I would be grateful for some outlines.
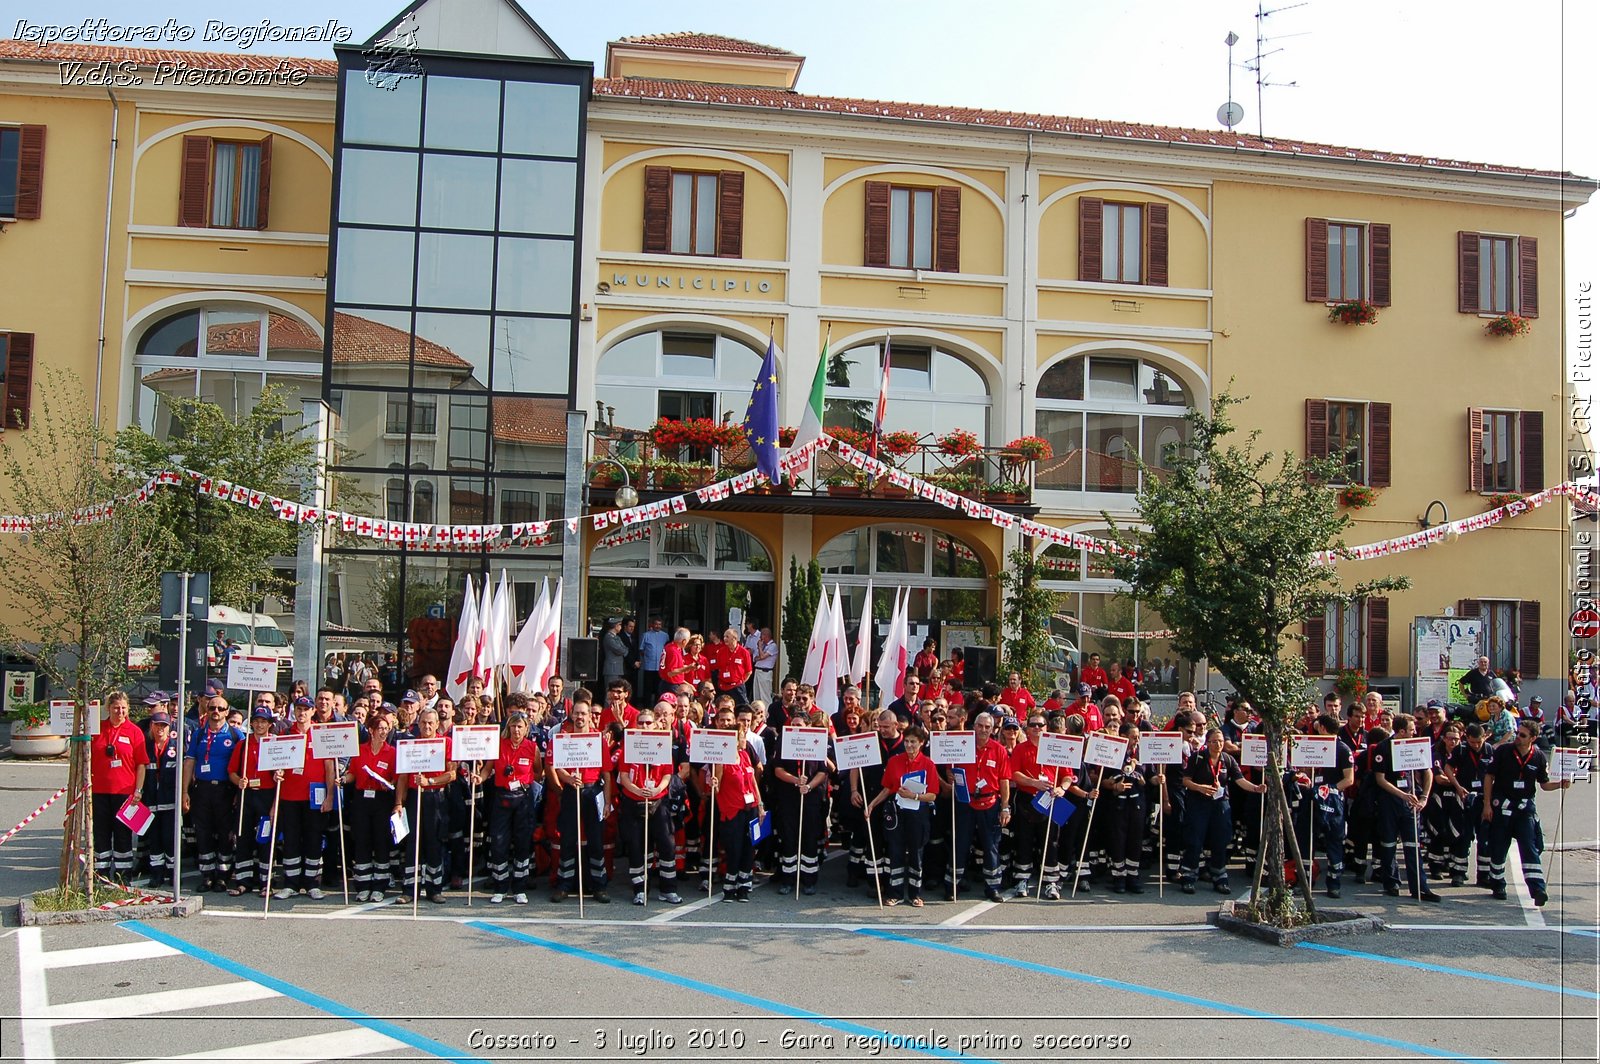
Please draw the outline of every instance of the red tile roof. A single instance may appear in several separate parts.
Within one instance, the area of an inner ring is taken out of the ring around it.
[[[567,402],[561,399],[508,397],[497,397],[492,400],[492,420],[494,437],[504,442],[518,444],[564,446],[567,438],[566,427]]]
[[[1550,178],[1572,178],[1571,173],[1447,159],[1414,154],[1345,147],[1283,138],[1260,138],[1246,134],[1139,123],[973,108],[811,95],[770,88],[646,78],[596,78],[594,89],[596,96],[657,101],[669,101],[772,110],[782,110],[999,128],[1100,138],[1271,153],[1310,159],[1343,160],[1481,173]]]
[[[403,363],[407,360],[407,349],[412,337],[402,330],[351,314],[335,311],[333,361],[340,363],[386,364]],[[439,368],[472,371],[472,364],[440,345],[416,335],[415,340],[415,360],[417,364]],[[269,339],[272,335],[273,326],[269,326]]]
[[[115,62],[130,61],[141,66],[156,66],[160,64],[184,65],[189,67],[231,70],[302,71],[309,77],[335,77],[338,67],[336,60],[266,55],[247,52],[209,52],[174,49],[143,48],[81,43],[40,43],[11,39],[0,39],[0,59],[29,60],[51,63],[76,60],[91,62],[106,60]]]
[[[677,31],[666,33],[638,35],[620,38],[612,44],[640,47],[655,47],[735,54],[783,57],[797,57],[795,53],[777,47],[724,36],[690,31]]]

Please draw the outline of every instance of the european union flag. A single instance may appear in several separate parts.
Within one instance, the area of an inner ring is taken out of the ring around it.
[[[773,482],[779,480],[778,452],[779,448],[778,379],[775,362],[774,342],[769,337],[769,345],[754,384],[744,421],[745,435],[755,461],[755,468]]]

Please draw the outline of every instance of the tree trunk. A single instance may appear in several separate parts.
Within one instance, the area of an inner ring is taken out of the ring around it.
[[[1253,898],[1259,912],[1276,913],[1281,902],[1288,900],[1285,881],[1285,852],[1295,872],[1307,914],[1314,913],[1308,870],[1302,858],[1294,832],[1283,781],[1284,771],[1280,758],[1284,737],[1283,727],[1263,713],[1263,721],[1268,750],[1268,764],[1264,776],[1266,810],[1262,825],[1261,862],[1258,867],[1256,889]],[[1267,891],[1265,899],[1261,892],[1261,881],[1267,879]]]
[[[78,891],[93,905],[93,827],[92,792],[89,761],[90,756],[87,688],[81,682],[76,692],[77,702],[74,714],[74,736],[69,737],[69,751],[68,812],[65,818],[58,882],[64,891]]]

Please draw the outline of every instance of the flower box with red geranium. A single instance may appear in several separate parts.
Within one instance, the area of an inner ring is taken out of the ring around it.
[[[651,429],[651,440],[659,450],[670,453],[685,447],[701,450],[709,450],[733,447],[745,442],[742,425],[718,422],[709,418],[677,419],[660,418]]]
[[[904,457],[916,453],[921,447],[921,434],[910,430],[897,430],[884,433],[880,439],[880,447],[883,453],[898,457]]]
[[[1348,509],[1357,510],[1370,506],[1376,501],[1378,494],[1374,489],[1361,485],[1349,485],[1340,489],[1338,493],[1338,501],[1340,505]]]
[[[1342,700],[1347,704],[1358,702],[1366,693],[1368,686],[1367,678],[1363,670],[1357,669],[1343,669],[1338,672],[1334,681],[1334,690],[1340,694]]]
[[[779,445],[785,447],[789,447],[793,445],[797,437],[798,433],[797,427],[791,426],[782,426],[779,431]]]
[[[1373,303],[1363,300],[1353,300],[1332,304],[1328,310],[1329,321],[1352,325],[1369,324],[1377,321],[1378,309]]]
[[[1031,435],[1018,438],[1006,444],[1004,448],[1006,452],[1019,454],[1024,460],[1035,461],[1046,460],[1053,457],[1053,449],[1047,440],[1038,436]]]
[[[869,448],[871,434],[866,431],[842,426],[824,429],[825,433],[837,441],[847,444],[855,449],[864,451]]]
[[[1488,497],[1488,502],[1491,508],[1498,508],[1510,505],[1510,504],[1523,501],[1524,496],[1516,493],[1498,493],[1492,494]]]
[[[953,456],[968,456],[980,453],[983,445],[975,433],[965,429],[956,429],[937,437],[936,441],[941,453]]]
[[[1532,324],[1530,318],[1508,313],[1489,319],[1484,326],[1486,333],[1492,336],[1502,336],[1506,337],[1523,335],[1531,331]]]

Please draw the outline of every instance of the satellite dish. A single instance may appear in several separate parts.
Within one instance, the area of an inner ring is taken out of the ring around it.
[[[1244,110],[1240,104],[1230,101],[1222,105],[1217,112],[1217,118],[1219,122],[1230,130],[1241,122],[1244,116]]]

